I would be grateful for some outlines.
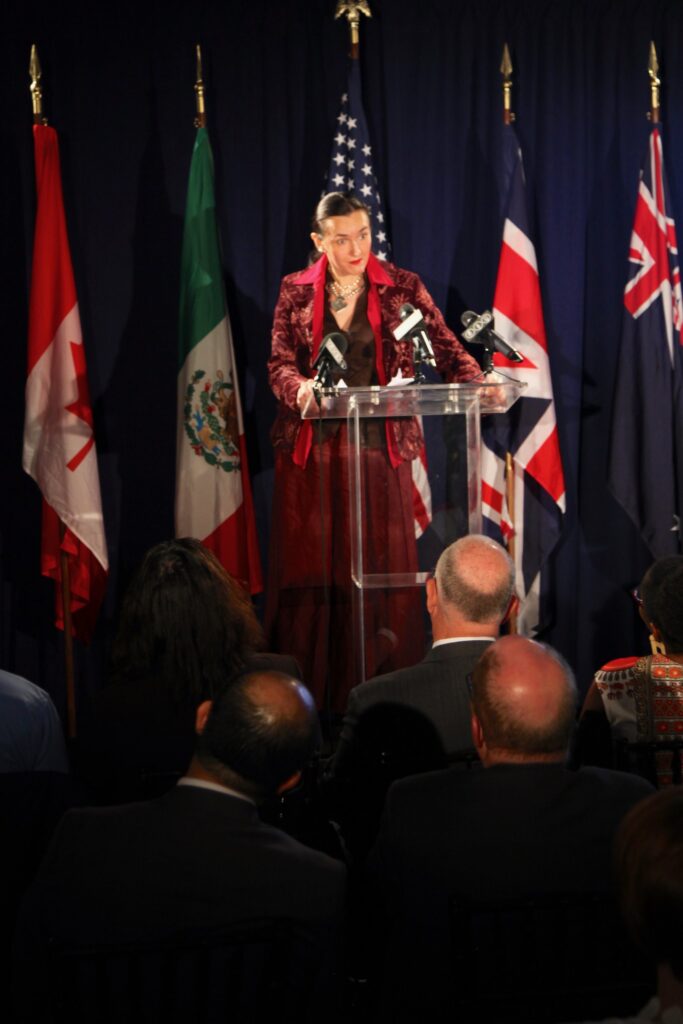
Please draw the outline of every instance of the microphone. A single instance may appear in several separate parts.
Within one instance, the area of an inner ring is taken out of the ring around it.
[[[318,371],[313,381],[315,387],[329,387],[331,371],[336,368],[347,370],[347,364],[344,357],[348,347],[348,338],[340,332],[332,332],[323,339],[317,356],[312,367]]]
[[[480,315],[468,309],[461,316],[461,322],[467,328],[462,334],[462,340],[472,343],[484,344],[488,342],[490,346],[512,362],[523,362],[523,356],[513,347],[493,330],[493,314],[487,310]]]
[[[422,313],[409,303],[404,303],[399,310],[399,315],[402,322],[393,332],[395,339],[400,340],[409,335],[415,343],[421,355],[421,361],[436,368],[436,363],[432,344],[427,332],[427,328]]]

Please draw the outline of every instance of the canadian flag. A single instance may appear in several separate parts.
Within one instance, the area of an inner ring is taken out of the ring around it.
[[[41,573],[56,580],[56,626],[64,629],[64,611],[62,591],[62,554],[68,558],[72,633],[85,642],[90,639],[106,586],[108,559],[102,512],[98,467],[77,298],[67,234],[62,192],[58,140],[55,130],[45,125],[33,125],[37,200],[29,315],[28,367],[22,467],[39,485],[44,500],[41,557]]]

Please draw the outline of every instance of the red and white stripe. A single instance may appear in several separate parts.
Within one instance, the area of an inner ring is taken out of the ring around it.
[[[411,463],[415,538],[419,539],[432,521],[432,497],[427,468],[427,460],[426,449],[423,444],[419,457],[413,459]],[[422,431],[422,421],[420,416],[417,421]]]

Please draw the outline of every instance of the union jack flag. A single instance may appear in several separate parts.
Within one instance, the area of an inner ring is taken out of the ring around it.
[[[373,246],[379,259],[386,260],[391,257],[391,248],[380,194],[372,163],[372,149],[362,101],[361,78],[358,60],[351,59],[347,91],[342,94],[340,112],[337,118],[337,132],[333,140],[331,163],[326,180],[326,191],[353,192],[363,200],[370,209],[373,228]],[[416,538],[420,537],[431,521],[432,515],[431,491],[427,473],[425,449],[423,445],[420,457],[412,460],[413,504]]]
[[[661,129],[654,126],[650,136],[647,156],[641,172],[629,254],[629,275],[624,294],[623,326],[613,405],[608,477],[611,491],[633,521],[654,558],[679,552],[683,480],[683,377],[681,371],[681,351],[683,320],[680,274],[674,220],[666,213],[670,206],[664,168]]]
[[[518,628],[521,633],[533,634],[541,627],[540,590],[542,567],[559,539],[565,507],[565,486],[558,435],[535,247],[530,237],[522,155],[513,127],[504,127],[504,229],[493,306],[496,332],[523,355],[523,363],[512,363],[496,352],[493,363],[507,375],[528,385],[508,414],[490,417],[484,422],[482,453],[482,508],[487,532],[508,543],[513,535],[517,593],[519,598]],[[505,461],[508,451],[513,456],[514,508],[508,509],[505,480]]]

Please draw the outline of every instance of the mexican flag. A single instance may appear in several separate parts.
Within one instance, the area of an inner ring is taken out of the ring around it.
[[[194,536],[214,552],[225,568],[253,594],[263,589],[247,460],[242,413],[229,320],[227,314],[215,210],[213,158],[207,131],[202,127],[197,131],[190,170],[181,264],[177,455],[175,520],[177,536]]]
[[[56,625],[63,630],[62,555],[68,556],[72,633],[85,642],[90,640],[106,585],[108,560],[102,512],[98,466],[77,297],[69,247],[64,211],[57,132],[49,126],[33,125],[37,198],[29,315],[28,366],[22,467],[36,481],[43,495],[43,519],[40,572],[56,581]]]

